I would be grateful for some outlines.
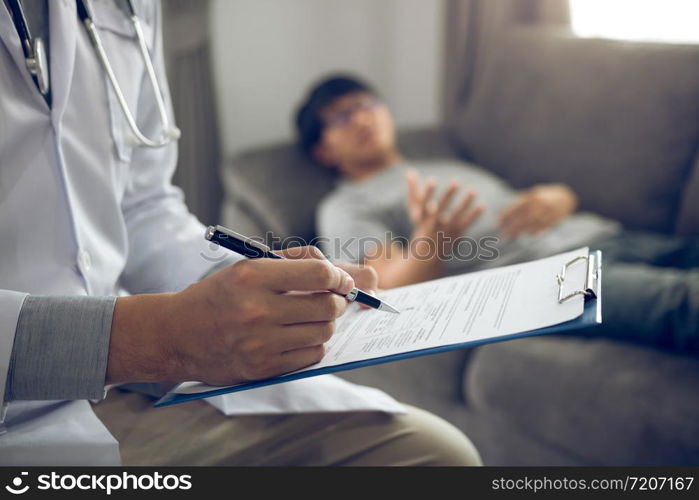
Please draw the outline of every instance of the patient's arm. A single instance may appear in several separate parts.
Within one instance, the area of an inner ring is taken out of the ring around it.
[[[430,280],[441,277],[441,262],[435,252],[431,251],[431,255],[425,256],[430,250],[418,243],[413,249],[405,248],[398,244],[394,244],[390,247],[384,246],[377,247],[375,251],[367,255],[364,262],[375,269],[379,278],[379,288],[392,288]]]
[[[578,197],[571,188],[563,184],[540,184],[525,191],[507,207],[503,211],[498,218],[503,236],[513,238],[526,234],[540,234],[556,225],[574,213],[578,204]]]

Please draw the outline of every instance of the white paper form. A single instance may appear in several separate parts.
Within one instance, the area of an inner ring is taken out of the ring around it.
[[[431,281],[385,291],[380,294],[381,298],[400,310],[400,314],[381,313],[354,308],[338,319],[336,333],[326,345],[326,354],[322,361],[302,371],[440,346],[509,335],[542,328],[574,319],[583,314],[584,302],[583,296],[577,296],[561,304],[557,303],[559,287],[555,278],[565,263],[580,255],[588,255],[588,248],[584,248],[540,260]],[[580,289],[585,281],[586,265],[580,264],[569,268],[566,274],[566,290]]]
[[[588,256],[588,247],[576,250],[532,262],[481,271],[384,291],[379,295],[402,312],[397,314],[360,309],[355,303],[337,322],[336,333],[326,345],[326,354],[320,362],[300,370],[295,373],[435,347],[506,336],[547,327],[575,319],[583,313],[584,301],[583,296],[576,296],[562,304],[558,302],[559,286],[555,278],[565,264],[579,256]],[[259,397],[276,398],[274,407],[281,411],[293,408],[297,396],[285,393],[285,398],[279,398],[279,386],[269,386],[250,390],[251,395],[259,391]],[[578,264],[567,269],[564,287],[565,294],[584,286],[586,265]],[[173,390],[174,394],[195,394],[223,388],[197,383],[186,383]],[[378,400],[363,394],[356,399],[356,406],[365,406],[368,400],[384,411],[396,411],[383,395]],[[324,405],[328,391],[310,391],[319,398],[305,408],[323,408],[327,411],[340,407],[335,403]],[[292,386],[304,380],[308,383],[315,379],[303,379],[282,384],[306,392],[314,386]],[[305,411],[297,406],[294,411]]]
[[[250,390],[207,398],[206,401],[227,416],[240,415],[259,415],[301,413],[373,411],[396,414],[407,413],[403,405],[384,392],[376,388],[355,384],[335,376],[328,374]],[[178,389],[178,393],[194,393],[214,389],[214,387],[199,383],[184,383]]]

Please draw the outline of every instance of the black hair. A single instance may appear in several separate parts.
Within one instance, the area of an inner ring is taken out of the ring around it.
[[[324,125],[321,114],[322,110],[337,99],[346,95],[359,92],[366,92],[376,96],[374,91],[369,85],[357,78],[347,75],[336,75],[331,77],[327,77],[314,85],[297,111],[295,121],[298,137],[299,146],[308,157],[313,160],[313,149],[322,136]]]

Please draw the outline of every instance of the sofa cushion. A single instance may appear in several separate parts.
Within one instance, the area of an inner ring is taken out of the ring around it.
[[[603,465],[699,465],[699,359],[608,340],[570,337],[541,337],[506,342],[479,347],[473,355],[464,375],[465,398],[483,414],[497,416],[524,435],[538,442],[551,443],[573,455],[580,457],[580,462]]]
[[[247,151],[231,159],[222,169],[227,202],[244,207],[251,217],[273,235],[275,246],[280,246],[280,240],[289,237],[301,238],[311,242],[315,231],[315,211],[319,202],[332,188],[336,177],[330,170],[310,163],[291,142],[287,142],[273,146]],[[455,153],[442,129],[426,128],[399,132],[398,140],[401,151],[409,158],[453,157]]]
[[[250,216],[259,222],[266,237],[267,243],[273,243],[269,238],[296,235],[306,238],[313,233],[315,207],[317,203],[333,186],[334,177],[330,171],[309,163],[296,147],[290,143],[282,143],[273,146],[247,151],[235,157],[224,166],[223,173],[225,196],[227,201],[245,207]]]
[[[683,193],[678,216],[676,229],[679,234],[699,236],[699,152],[698,152],[691,175],[687,182]]]
[[[699,46],[624,42],[596,39],[582,39],[560,34],[523,30],[514,34],[484,66],[469,100],[457,114],[453,124],[456,139],[472,161],[503,176],[520,188],[540,182],[560,181],[572,185],[581,197],[582,208],[618,219],[630,227],[672,232],[680,196],[699,143]]]

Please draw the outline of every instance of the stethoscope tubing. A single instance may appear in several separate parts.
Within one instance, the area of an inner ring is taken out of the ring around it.
[[[128,16],[136,34],[140,54],[152,87],[162,126],[161,136],[156,139],[149,138],[140,130],[130,109],[104,47],[98,31],[95,25],[88,0],[76,0],[77,11],[79,19],[86,29],[89,39],[95,50],[121,108],[127,123],[133,135],[129,138],[132,145],[153,148],[163,147],[179,139],[181,134],[179,129],[171,124],[162,92],[145,39],[140,21],[131,0],[126,0]],[[13,20],[20,39],[28,69],[43,96],[47,96],[49,92],[48,70],[42,40],[38,38],[32,44],[32,37],[21,5],[20,0],[9,0]]]
[[[48,99],[50,89],[45,48],[42,38],[37,38],[33,39],[21,4],[18,0],[9,0],[9,4],[13,21],[15,25],[20,41],[21,46],[24,54],[26,67],[42,95]]]
[[[21,3],[17,0],[9,0],[9,4],[13,20],[20,39],[25,58],[33,57],[33,51],[31,42],[32,38]]]

